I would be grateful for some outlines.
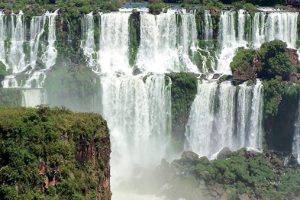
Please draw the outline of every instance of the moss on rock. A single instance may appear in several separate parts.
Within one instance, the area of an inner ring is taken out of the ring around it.
[[[166,75],[171,78],[172,82],[171,94],[172,106],[172,136],[174,144],[178,149],[176,150],[181,150],[183,146],[185,127],[186,123],[187,123],[190,111],[191,105],[194,100],[195,96],[197,92],[197,85],[198,81],[195,75],[190,73],[185,73],[173,73]]]

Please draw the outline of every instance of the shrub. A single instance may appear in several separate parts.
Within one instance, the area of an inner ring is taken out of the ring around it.
[[[166,6],[162,0],[150,0],[148,5],[149,11],[150,13],[154,14],[158,14],[163,11],[163,10]]]
[[[273,78],[276,76],[280,76],[285,80],[289,78],[290,73],[294,71],[296,67],[292,64],[288,54],[286,51],[287,45],[283,42],[278,40],[274,40],[274,41],[264,43],[261,47],[259,51],[260,57],[261,55],[262,65],[262,69],[260,73],[259,72],[259,77],[266,78],[271,79],[269,78]]]
[[[251,49],[249,49],[239,48],[233,60],[230,64],[231,70],[233,71],[238,70],[242,72],[245,72],[249,67],[253,66],[253,62],[257,56],[257,52],[255,50]]]

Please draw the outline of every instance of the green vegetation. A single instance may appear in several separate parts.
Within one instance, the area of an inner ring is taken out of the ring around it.
[[[131,66],[135,63],[137,55],[140,42],[140,13],[134,13],[130,16],[129,23],[129,62]]]
[[[172,108],[172,130],[173,142],[176,142],[175,147],[176,145],[180,151],[183,145],[182,142],[184,141],[184,137],[183,133],[185,132],[185,126],[187,122],[192,102],[194,101],[195,96],[197,92],[197,78],[193,74],[185,73],[174,73],[167,75],[171,78],[172,82],[171,94]]]
[[[172,166],[180,170],[181,174],[185,174],[192,177],[196,177],[199,181],[204,180],[208,188],[212,191],[217,187],[219,192],[221,192],[220,197],[224,192],[229,200],[229,197],[235,197],[232,199],[238,199],[239,195],[246,194],[251,199],[295,199],[296,195],[299,195],[300,187],[300,168],[293,168],[285,167],[283,163],[283,157],[269,152],[261,154],[248,152],[245,150],[240,150],[240,151],[232,153],[224,158],[211,161],[204,157],[200,158],[188,152],[183,154],[182,158],[173,162]],[[172,171],[169,168],[168,171]]]
[[[166,4],[161,0],[149,0],[148,9],[149,7],[149,12],[153,14],[158,14],[163,11],[164,8],[166,8]]]
[[[228,4],[233,4],[237,2],[245,3],[243,4],[249,3],[262,6],[273,6],[279,4],[285,4],[286,1],[284,0],[241,0],[243,1],[239,0],[221,0],[223,3]]]
[[[259,77],[261,77],[265,79],[273,78],[276,76],[281,76],[285,80],[289,79],[289,76],[291,72],[295,71],[295,67],[292,63],[290,59],[286,49],[287,47],[286,43],[283,42],[278,40],[274,40],[274,41],[263,43],[259,51],[260,57],[261,55],[262,65],[262,69],[259,74]]]
[[[235,80],[239,80],[244,81],[249,80],[253,80],[257,77],[263,79],[264,91],[264,118],[272,117],[276,116],[282,99],[297,99],[299,88],[300,90],[300,82],[288,82],[292,73],[296,71],[296,64],[292,64],[299,61],[293,59],[293,55],[289,55],[289,51],[287,47],[286,43],[278,40],[273,41],[264,43],[259,50],[245,49],[240,48],[237,53],[230,65]]]
[[[278,40],[275,40],[270,42],[265,42],[258,51],[250,49],[246,49],[240,48],[234,58],[230,66],[233,73],[237,72],[250,78],[250,73],[252,73],[254,67],[255,73],[257,73],[258,78],[267,79],[272,79],[279,75],[284,80],[289,80],[291,73],[296,71],[296,65],[292,63],[292,58],[290,58],[288,52],[286,43]]]
[[[0,107],[0,195],[2,200],[21,199],[95,199],[100,188],[104,195],[110,195],[109,188],[103,188],[102,185],[105,180],[109,178],[109,158],[110,150],[108,133],[108,129],[105,121],[99,115],[87,113],[76,114],[64,109],[50,109],[46,107],[41,107],[37,109],[13,108]]]
[[[239,74],[246,75],[248,79],[254,79],[256,78],[255,74],[258,69],[256,67],[257,64],[256,63],[259,59],[258,55],[256,51],[252,49],[249,49],[239,48],[233,60],[230,64],[231,70],[234,72],[238,72]],[[253,74],[254,71],[254,76]]]
[[[29,12],[33,15],[38,15],[36,14],[44,12],[47,10],[53,11],[57,9],[60,9],[64,11],[68,10],[68,14],[77,12],[80,13],[85,13],[93,11],[115,11],[119,9],[122,5],[123,1],[119,0],[25,0],[15,1],[9,0],[5,0],[0,2],[0,9],[21,10],[25,11],[25,13]]]

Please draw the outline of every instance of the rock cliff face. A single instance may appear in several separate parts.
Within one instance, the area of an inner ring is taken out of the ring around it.
[[[8,108],[0,107],[0,167],[1,171],[0,180],[0,193],[1,199],[90,199],[111,200],[110,181],[110,141],[106,121],[96,114],[78,113],[73,113],[67,110],[59,109],[50,109],[46,107],[41,107],[37,109],[13,108]]]

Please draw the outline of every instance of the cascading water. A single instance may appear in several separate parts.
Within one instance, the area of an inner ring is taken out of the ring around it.
[[[197,37],[195,18],[194,14],[184,12],[181,14],[169,9],[168,13],[162,13],[156,16],[148,13],[141,13],[141,42],[138,53],[137,60],[137,66],[141,69],[147,72],[161,73],[185,71],[198,72],[197,67],[191,62],[189,52],[192,51],[196,51]],[[176,20],[177,14],[181,19],[178,29]]]
[[[293,154],[297,160],[300,165],[300,99],[299,97],[298,110],[298,114],[297,119],[295,123],[295,126],[294,137],[292,151]]]
[[[232,11],[224,11],[221,13],[220,20],[219,28],[220,28],[218,37],[220,48],[220,53],[218,59],[218,64],[217,71],[221,73],[227,74],[231,74],[231,70],[229,66],[235,54],[238,47],[246,47],[246,42],[244,38],[245,34],[245,27],[246,15],[244,10],[240,10],[238,13],[238,35],[236,32],[236,26],[235,15],[236,13]]]
[[[203,29],[204,35],[204,40],[209,41],[213,39],[213,27],[212,18],[210,12],[207,10],[205,10],[204,13],[204,25]]]
[[[271,41],[277,39],[286,42],[289,48],[296,48],[297,33],[297,29],[298,13],[296,12],[272,12],[268,14],[261,12],[255,14],[253,22],[253,39],[255,48],[259,48],[262,43],[266,41]]]
[[[104,73],[111,73],[109,74],[120,73],[129,74],[132,72],[132,68],[129,65],[129,24],[128,20],[129,20],[130,13],[125,13],[120,12],[116,13],[109,13],[101,14],[101,23],[100,44],[100,48],[98,54],[98,58],[99,72]]]
[[[192,106],[185,134],[187,139],[186,144],[186,150],[191,150],[198,153],[202,156],[206,156],[213,159],[216,153],[217,153],[225,147],[229,147],[231,150],[235,150],[244,147],[261,150],[262,146],[262,84],[258,80],[255,86],[248,86],[244,84],[237,87],[233,86],[230,82],[224,82],[219,85],[215,82],[203,82],[198,84],[198,92]]]
[[[81,47],[83,50],[83,52],[86,57],[89,68],[90,66],[93,70],[97,71],[96,67],[95,69],[96,63],[96,47],[94,37],[94,21],[93,12],[90,13],[86,15],[84,15],[82,27],[83,31],[83,38],[81,42]]]
[[[296,48],[298,12],[284,12],[276,11],[269,13],[263,12],[259,12],[255,13],[253,19],[247,12],[243,10],[239,10],[238,12],[234,11],[223,11],[220,16],[219,33],[219,38],[220,52],[218,58],[218,64],[217,71],[221,73],[228,74],[232,74],[229,66],[239,46],[240,47],[248,47],[259,48],[264,42],[271,41],[277,39],[286,42],[289,48]],[[237,13],[237,21],[235,16]],[[246,30],[246,25],[248,27]]]
[[[263,42],[275,39],[280,39],[288,43],[289,47],[295,48],[297,35],[297,13],[287,12],[277,12],[271,13],[261,12],[255,13],[253,17],[243,10],[237,11],[222,11],[220,18],[219,42],[220,48],[217,67],[214,66],[214,59],[210,51],[213,45],[208,45],[202,49],[198,45],[196,19],[195,13],[189,13],[184,10],[169,10],[156,16],[142,11],[139,16],[140,23],[140,37],[136,63],[130,67],[129,60],[130,37],[129,23],[131,13],[127,11],[100,14],[100,24],[95,24],[95,19],[92,12],[83,17],[81,46],[88,65],[100,78],[102,93],[102,114],[107,119],[111,134],[112,148],[112,184],[114,193],[116,187],[128,178],[139,175],[137,168],[143,168],[152,167],[159,163],[166,155],[166,150],[170,141],[171,123],[171,81],[164,74],[170,72],[180,72],[209,73],[215,70],[220,73],[231,74],[229,65],[238,47],[250,47],[259,48]],[[199,82],[197,95],[192,106],[185,134],[187,139],[186,144],[186,149],[211,158],[224,147],[229,147],[232,151],[244,147],[262,150],[262,85],[259,79],[255,85],[249,87],[246,83],[236,87],[226,81],[220,84],[214,81],[205,81]],[[25,25],[22,13],[12,15],[12,21],[0,11],[0,59],[13,73],[6,77],[3,83],[4,87],[43,88],[47,72],[56,62],[57,53],[55,45],[56,41],[56,33],[55,24],[57,12],[45,14],[41,16],[33,17],[29,28]],[[23,98],[22,105],[29,107],[38,105],[47,102],[43,90],[37,89],[22,90]],[[212,43],[213,38],[213,20],[209,11],[205,11],[203,17],[203,41]],[[295,134],[294,154],[299,152],[299,134]],[[100,28],[99,44],[96,44],[95,33],[95,28]],[[136,76],[132,74],[134,67],[140,68],[141,74]],[[27,79],[20,82],[16,77],[24,73]],[[196,61],[196,54],[202,65],[202,70]],[[29,47],[30,51],[28,55],[24,49],[24,45]],[[30,37],[26,35],[26,29],[30,30]],[[210,60],[212,67],[206,64]]]
[[[22,91],[22,106],[27,107],[35,107],[39,105],[45,104],[46,102],[46,97],[44,91],[41,89],[25,89],[23,90]]]
[[[92,13],[85,15],[83,22],[83,38],[81,42],[81,47],[87,60],[89,67],[100,76],[102,114],[108,122],[112,144],[111,169],[113,191],[116,191],[113,198],[123,198],[116,188],[122,187],[121,183],[137,175],[136,168],[148,168],[159,164],[161,158],[165,157],[166,149],[169,142],[171,127],[171,91],[170,89],[171,81],[166,79],[164,75],[151,75],[146,77],[143,75],[136,76],[132,75],[133,68],[129,64],[129,21],[130,13],[126,12],[110,13],[100,14],[100,38],[99,51],[94,50],[96,46],[94,38],[94,22]],[[187,45],[188,41],[181,41]],[[188,35],[184,37],[190,37],[189,33]],[[138,194],[138,198],[142,198]]]
[[[103,94],[102,100],[103,114],[107,121],[111,131],[112,147],[112,174],[113,186],[118,184],[117,181],[119,182],[133,175],[134,167],[148,167],[159,163],[160,159],[165,156],[165,151],[169,140],[171,107],[170,85],[165,85],[166,81],[164,75],[154,75],[148,77],[144,83],[142,77],[135,76],[123,77],[101,77],[101,83]]]
[[[36,16],[31,19],[30,26],[31,27],[26,27],[22,11],[17,14],[12,14],[10,18],[6,17],[1,11],[0,16],[0,24],[1,28],[0,37],[0,51],[3,53],[0,59],[5,66],[7,70],[11,70],[12,74],[6,76],[2,83],[4,88],[17,88],[15,87],[24,88],[22,87],[29,88],[33,87],[35,88],[39,88],[43,87],[43,82],[45,79],[45,72],[51,68],[55,64],[57,53],[55,45],[56,37],[55,19],[57,15],[57,10],[53,13],[46,12],[43,16]],[[45,25],[48,18],[48,37],[45,44],[43,37],[45,31]],[[43,69],[36,70],[37,60],[41,61],[45,65]],[[21,73],[25,74],[22,80],[17,80],[17,78]],[[26,30],[29,28],[30,32],[29,36],[26,35]],[[29,51],[25,51],[25,46],[28,47]],[[6,42],[10,41],[10,45]]]

